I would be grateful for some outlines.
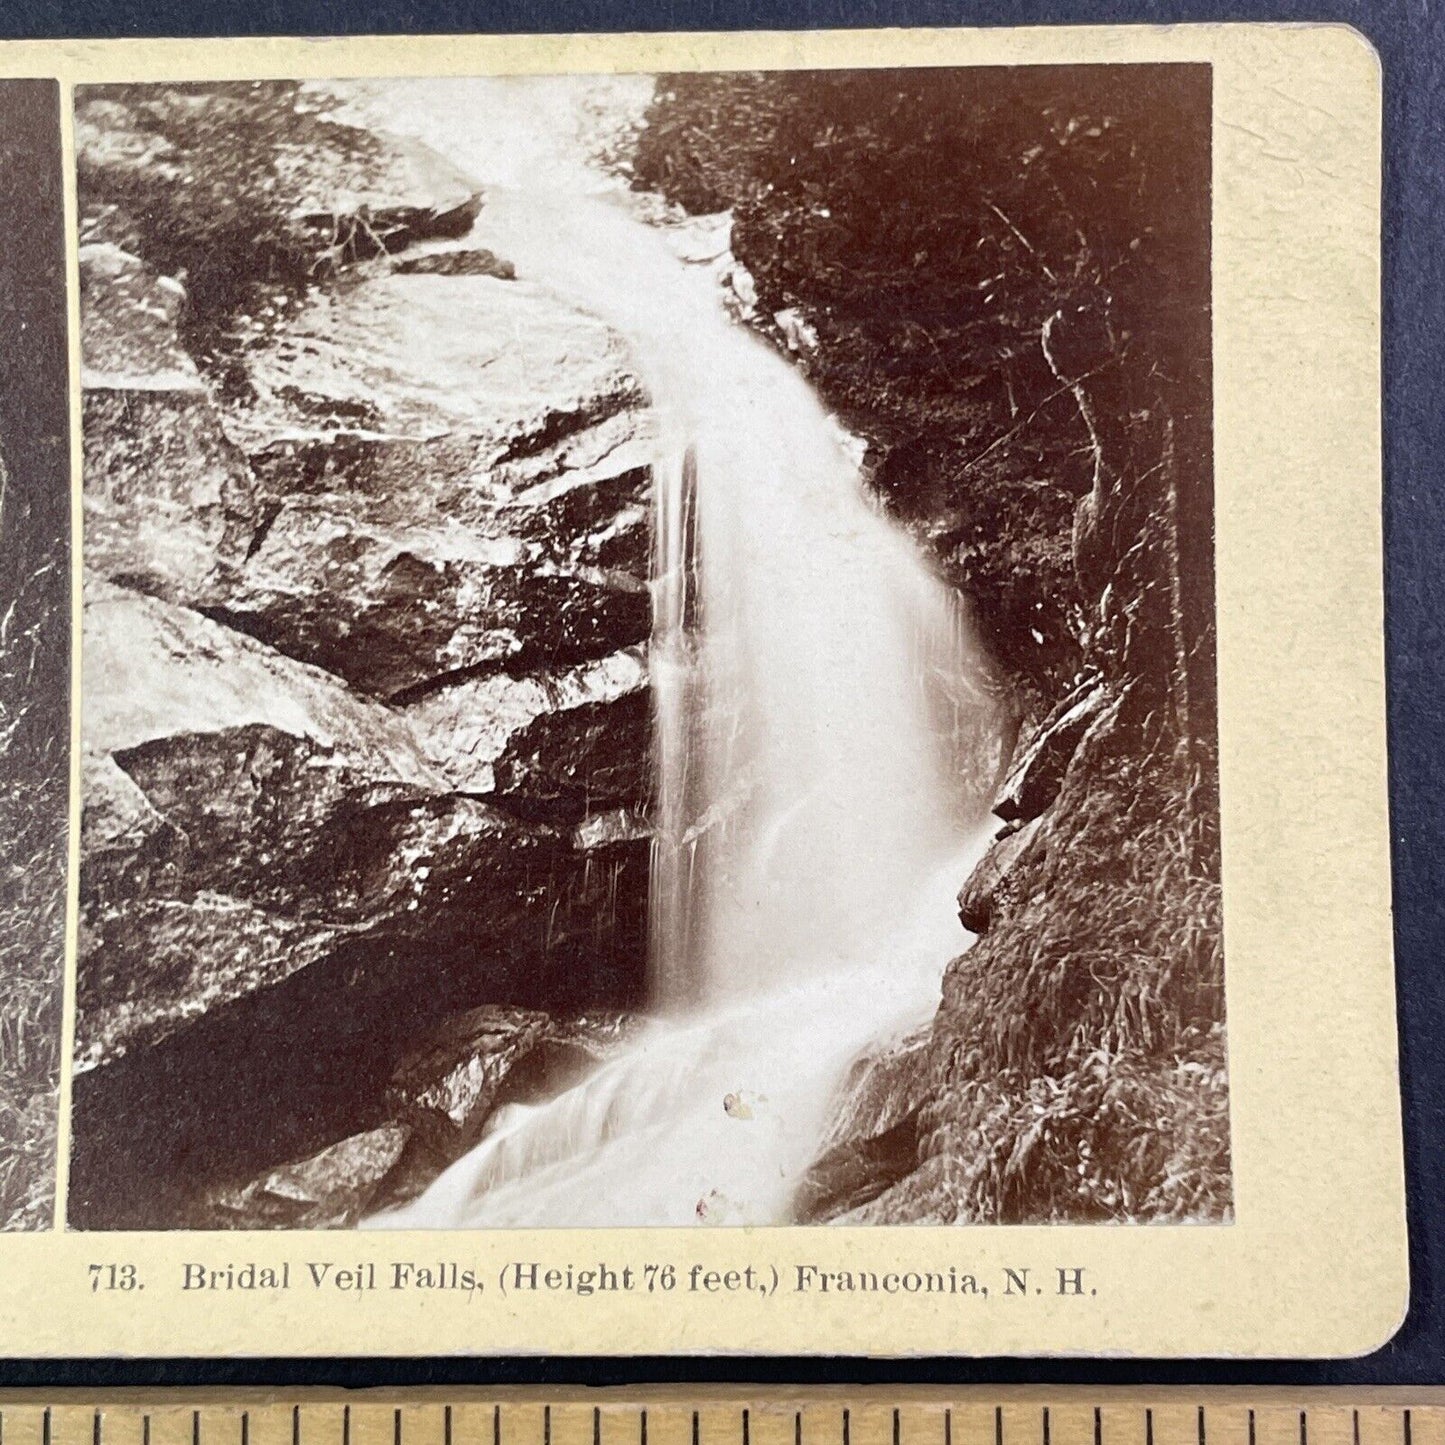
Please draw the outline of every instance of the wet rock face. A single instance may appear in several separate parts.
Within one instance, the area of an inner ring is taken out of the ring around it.
[[[116,204],[207,172],[206,138],[182,145],[155,107],[216,119],[192,94],[154,103],[131,96],[89,96],[82,125],[86,564],[83,841],[72,1216],[85,1227],[350,1224],[378,1199],[417,1192],[503,1103],[591,1065],[611,1024],[565,1025],[570,1015],[634,1005],[643,983],[649,850],[648,499],[654,433],[619,340],[597,321],[512,276],[510,265],[466,239],[477,189],[410,145],[367,134],[348,166],[308,167],[284,145],[266,154],[285,186],[291,223],[324,264],[298,303],[234,332],[224,377],[192,354],[202,296],[148,260],[187,239],[146,230],[166,208]]]
[[[647,731],[651,703],[648,693],[639,690],[615,701],[586,702],[575,708],[542,713],[512,736],[494,768],[498,792],[532,815],[579,823],[599,809],[625,806],[648,793],[651,766],[647,754],[628,750],[628,743]]]

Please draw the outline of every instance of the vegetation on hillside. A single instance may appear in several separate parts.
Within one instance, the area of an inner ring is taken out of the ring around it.
[[[912,1207],[937,1218],[1009,1223],[1053,1220],[1217,1219],[1228,1213],[1231,1197],[1220,897],[1209,800],[1190,798],[1175,758],[1137,756],[1106,728],[1087,743],[1052,813],[1047,841],[1017,882],[1019,894],[1004,918],[949,968],[920,1093],[920,1159],[926,1175]]]
[[[70,609],[66,314],[62,214],[62,178],[57,99],[51,82],[6,82],[0,114],[0,207],[27,222],[12,229],[0,281],[0,446],[0,835],[4,848],[0,876],[0,1230],[49,1227],[54,1188],[68,842]]]
[[[5,990],[0,1020],[0,1229],[48,1227],[54,1184],[57,1099],[61,1025],[61,982],[66,899],[69,736],[64,665],[68,658],[68,573],[64,535],[41,533],[56,520],[50,507],[34,505],[17,479],[0,463],[0,539],[3,543],[0,577],[4,595],[0,637],[0,743],[4,786],[0,788],[0,834],[6,850],[0,876],[0,976]]]
[[[871,445],[876,487],[900,517],[923,530],[948,575],[969,595],[998,657],[1033,701],[1051,699],[1080,666],[1083,597],[1071,563],[1074,506],[1091,485],[1097,445],[1076,384],[1130,411],[1167,407],[1177,421],[1208,406],[1208,250],[1208,130],[1199,124],[1201,73],[1162,66],[1150,82],[1117,67],[998,69],[664,76],[639,144],[634,183],[659,189],[690,211],[734,209],[733,252],[754,278],[763,316],[798,307],[819,335],[807,368],[823,395]],[[1193,490],[1194,522],[1209,528],[1207,449]]]

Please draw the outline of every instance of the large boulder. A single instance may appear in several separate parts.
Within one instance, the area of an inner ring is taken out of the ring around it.
[[[192,606],[218,600],[225,570],[242,559],[252,531],[255,483],[243,455],[227,437],[194,362],[179,344],[178,322],[186,297],[180,284],[153,272],[134,256],[107,242],[80,248],[84,460],[83,481],[87,564],[98,573]]]
[[[274,1227],[305,1229],[355,1226],[403,1154],[411,1131],[404,1125],[386,1124],[339,1141],[308,1158],[274,1169],[241,1188],[219,1187],[209,1195],[197,1227],[243,1228]]]
[[[264,496],[264,520],[217,616],[378,696],[403,696],[458,674],[574,663],[643,642],[651,628],[644,537],[651,436],[639,389],[616,337],[602,325],[530,286],[479,275],[379,271],[311,298],[301,312],[248,353],[250,400],[227,424],[245,446]]]
[[[511,1000],[569,1009],[634,998],[642,975],[649,841],[645,828],[547,826],[458,790],[422,746],[413,718],[199,614],[97,581],[88,594],[81,939],[76,1046],[77,1218],[93,1223],[192,1219],[190,1195],[171,1201],[140,1177],[206,1179],[233,1166],[266,1169],[369,1125],[399,1053],[421,1046],[452,1009]],[[128,1155],[104,1146],[123,1137]]]
[[[258,724],[313,743],[374,776],[423,791],[444,791],[445,779],[427,759],[415,731],[403,714],[357,694],[325,671],[301,663],[190,610],[91,577],[85,587],[83,745],[88,753],[128,753],[169,737],[206,735]]]
[[[589,911],[610,867],[633,866],[646,838],[579,839],[573,831],[528,823],[452,786],[445,774],[427,759],[407,716],[355,694],[333,678],[194,614],[101,584],[92,589],[86,651],[84,861],[83,892],[89,959],[82,971],[77,1049],[89,1065],[162,1037],[203,1009],[280,981],[339,936],[421,948],[428,938],[465,929],[474,949],[546,933],[548,953],[564,951],[571,936],[596,931]],[[280,931],[269,971],[244,949],[228,955],[221,920],[233,903],[261,913]],[[214,949],[194,943],[188,968],[141,935],[149,918],[185,952],[185,916],[197,927],[215,918]]]
[[[1041,816],[1026,823],[1007,824],[999,833],[972,871],[958,895],[959,917],[964,927],[974,934],[983,934],[1017,896],[1020,886],[1019,880],[1042,853],[1046,834],[1041,827],[1043,820]]]
[[[79,975],[77,1065],[88,1068],[160,1038],[223,1002],[274,983],[321,956],[341,928],[357,923],[359,902],[337,875],[338,842],[364,828],[366,818],[392,820],[399,806],[446,794],[446,782],[425,757],[406,719],[350,693],[337,680],[171,604],[95,581],[88,587],[85,640],[82,966]]]
[[[330,287],[311,291],[295,315],[258,336],[244,357],[251,396],[233,412],[230,428],[250,454],[275,449],[275,463],[264,469],[301,483],[314,464],[305,442],[355,437],[357,444],[376,453],[374,468],[359,468],[359,458],[345,458],[358,490],[378,503],[388,499],[387,442],[455,440],[425,475],[410,474],[423,515],[457,515],[463,521],[486,521],[490,504],[563,469],[527,465],[534,457],[544,464],[558,448],[644,400],[623,343],[607,326],[535,284],[474,275],[404,274],[389,263],[361,270]],[[623,438],[609,437],[613,452]]]

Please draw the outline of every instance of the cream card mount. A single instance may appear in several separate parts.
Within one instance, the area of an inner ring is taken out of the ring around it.
[[[1348,28],[1238,26],[757,35],[15,44],[0,49],[0,184],[22,235],[1,262],[10,346],[0,420],[7,511],[0,682],[9,814],[0,1107],[0,1339],[14,1355],[786,1352],[1341,1355],[1382,1343],[1407,1301],[1386,829],[1379,484],[1379,66]]]

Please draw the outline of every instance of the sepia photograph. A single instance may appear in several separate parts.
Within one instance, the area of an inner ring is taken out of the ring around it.
[[[0,267],[0,848],[0,1231],[49,1230],[55,1211],[68,863],[71,705],[71,484],[60,88],[53,80],[0,79],[0,224],[6,236]]]
[[[1211,318],[1211,66],[1159,63],[80,85],[75,91],[83,473],[80,852],[67,1222],[80,1230],[451,1229],[692,1225],[1230,1224],[1233,1206],[1221,902]],[[40,1038],[0,1036],[0,1113],[23,1112],[52,1150],[59,965],[36,984]],[[0,1216],[30,1207],[23,1157],[0,1153]],[[34,846],[65,851],[51,806]],[[0,637],[6,679],[24,662],[11,633]]]

